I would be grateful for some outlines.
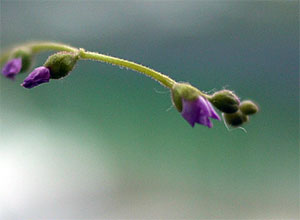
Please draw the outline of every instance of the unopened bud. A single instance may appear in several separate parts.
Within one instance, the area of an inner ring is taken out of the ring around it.
[[[21,58],[22,62],[22,66],[20,72],[25,72],[29,70],[32,64],[33,57],[31,49],[26,47],[19,47],[12,51],[11,59],[12,58]]]
[[[258,106],[256,104],[249,100],[245,100],[247,101],[243,101],[240,105],[239,107],[242,113],[246,115],[250,115],[254,114],[258,112]]]
[[[73,69],[76,63],[79,58],[77,54],[68,52],[59,52],[49,57],[46,61],[44,65],[44,66],[50,70],[50,78],[54,79],[58,79],[64,77],[70,73]]]
[[[231,126],[236,127],[241,125],[249,120],[249,117],[241,112],[242,111],[237,111],[237,112],[229,114],[230,113],[223,113],[223,116],[226,123],[227,124]]]
[[[50,77],[50,73],[49,69],[43,66],[42,66],[35,69],[26,77],[24,81],[21,85],[22,86],[29,89],[37,86],[43,83],[45,83],[49,82]]]
[[[231,91],[227,90],[220,90],[222,91],[215,92],[210,99],[211,102],[216,108],[225,113],[234,113],[238,111],[240,102],[239,98]]]

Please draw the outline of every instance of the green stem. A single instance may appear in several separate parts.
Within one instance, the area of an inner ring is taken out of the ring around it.
[[[69,46],[64,44],[51,42],[30,42],[30,43],[19,45],[15,46],[17,47],[7,49],[6,51],[1,54],[0,59],[0,65],[1,65],[6,62],[9,58],[11,54],[12,51],[19,48],[26,48],[30,50],[31,50],[32,53],[35,54],[46,51],[53,50],[59,51],[76,52],[78,51],[78,49],[74,47]]]
[[[53,50],[62,51],[73,52],[77,52],[78,50],[77,48],[73,47],[63,44],[59,43],[47,42],[40,42],[36,43],[30,43],[24,46],[29,46],[34,54],[37,53],[45,51]]]
[[[40,53],[40,52],[52,50],[63,51],[78,53],[80,58],[87,60],[92,60],[109,63],[115,65],[128,68],[136,71],[146,75],[156,80],[166,87],[171,88],[176,82],[167,76],[152,69],[136,63],[122,59],[93,52],[87,52],[82,49],[78,50],[77,48],[69,46],[64,44],[51,42],[33,42],[26,44],[18,46],[21,47],[26,47],[31,50],[33,54]],[[0,57],[0,64],[6,62],[10,54],[11,50],[4,53]]]
[[[81,59],[94,60],[108,63],[131,69],[146,75],[156,80],[166,87],[171,88],[176,82],[167,76],[150,68],[144,66],[133,62],[118,58],[93,52],[87,52],[82,49],[80,49],[79,55]]]

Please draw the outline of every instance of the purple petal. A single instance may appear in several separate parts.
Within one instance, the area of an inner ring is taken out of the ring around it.
[[[198,121],[198,123],[208,127],[211,128],[213,125],[209,118],[205,116],[200,116],[198,119],[197,123]]]
[[[191,125],[193,128],[196,122],[197,123],[198,123],[208,127],[211,128],[213,125],[209,118],[210,117],[215,119],[220,120],[220,118],[213,108],[210,102],[200,95],[196,100],[190,101],[188,101],[184,99],[182,99],[183,107],[182,113],[181,113],[184,119],[188,121]]]
[[[199,96],[198,99],[199,106],[200,110],[200,114],[203,115],[204,115],[208,117],[210,116],[210,110],[208,105],[207,104],[207,100],[201,96]]]
[[[35,69],[26,77],[24,81],[21,85],[26,88],[32,88],[39,85],[43,83],[49,82],[50,78],[50,73],[49,69],[43,66]]]
[[[182,113],[181,113],[184,119],[188,121],[191,125],[193,128],[195,123],[196,121],[197,123],[199,112],[199,108],[197,106],[198,99],[194,101],[188,101],[184,99],[182,99],[183,107]]]
[[[15,75],[17,75],[20,71],[22,67],[22,59],[20,58],[15,58],[11,60],[6,63],[2,69],[2,74],[8,78],[13,79],[14,79]]]
[[[207,99],[206,102],[208,106],[210,112],[210,116],[208,116],[217,120],[221,120],[220,116],[218,115],[211,104]]]

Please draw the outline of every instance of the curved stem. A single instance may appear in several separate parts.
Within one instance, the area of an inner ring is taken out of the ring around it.
[[[156,80],[166,87],[171,88],[176,82],[172,79],[165,75],[152,69],[136,63],[122,59],[110,56],[97,53],[93,52],[87,52],[82,49],[80,49],[79,56],[81,59],[94,60],[108,63],[131,69],[146,75]]]
[[[93,52],[87,52],[82,49],[78,50],[77,48],[69,46],[64,44],[51,42],[33,42],[25,44],[18,46],[21,47],[26,47],[31,50],[33,54],[39,53],[40,52],[52,50],[63,51],[78,53],[81,59],[92,60],[109,63],[115,65],[128,68],[136,71],[146,75],[156,80],[166,87],[171,88],[176,82],[167,76],[150,68],[144,66],[133,62],[118,58],[97,53]],[[8,50],[7,52],[0,56],[0,64],[6,62],[10,54]]]
[[[69,46],[64,44],[51,42],[36,42],[38,43],[33,42],[35,43],[30,43],[26,45],[25,46],[29,47],[32,51],[33,53],[37,53],[45,51],[53,50],[62,51],[73,52],[77,52],[78,50],[77,48]]]
[[[1,54],[0,59],[0,65],[1,65],[6,62],[10,55],[11,55],[11,51],[18,48],[26,48],[30,50],[34,54],[46,51],[53,50],[62,51],[73,52],[77,52],[78,50],[77,48],[66,45],[61,43],[49,42],[31,42],[29,43],[15,46],[14,48],[10,48],[5,51],[5,52]]]

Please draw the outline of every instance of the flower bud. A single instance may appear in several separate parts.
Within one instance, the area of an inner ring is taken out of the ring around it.
[[[30,68],[32,61],[32,56],[33,56],[30,48],[24,47],[18,47],[13,50],[7,58],[6,62],[3,67],[2,70],[2,74],[6,77],[12,79],[14,79],[16,75],[20,73],[20,72],[24,72],[28,70]]]
[[[49,57],[46,61],[44,65],[44,66],[50,70],[50,78],[54,79],[58,79],[64,77],[70,73],[74,67],[76,63],[79,58],[77,54],[68,52],[59,52]]]
[[[239,107],[242,113],[246,115],[250,115],[254,114],[258,112],[258,106],[256,104],[249,100],[245,100],[247,101],[243,101],[240,105]]]
[[[227,90],[220,90],[222,91],[215,92],[210,99],[211,103],[217,108],[221,111],[225,113],[234,113],[239,110],[239,105],[240,101],[238,97],[231,91]]]
[[[16,48],[12,53],[12,58],[21,58],[22,60],[22,66],[20,72],[25,72],[29,70],[32,64],[33,59],[33,55],[31,49],[26,47],[18,47],[20,48]]]
[[[229,114],[231,113],[223,113],[223,116],[226,123],[227,124],[231,126],[236,127],[241,125],[249,120],[249,117],[248,116],[243,114],[241,111],[238,111],[234,113]]]
[[[4,67],[2,69],[2,74],[6,77],[10,79],[14,79],[15,77],[20,71],[22,67],[22,59],[20,58],[14,58],[5,63]]]
[[[37,86],[43,83],[45,83],[49,82],[50,78],[50,73],[49,69],[43,66],[42,66],[35,69],[26,77],[24,81],[21,85],[22,86],[25,88],[29,89]]]
[[[182,110],[182,99],[184,99],[188,101],[192,101],[197,99],[199,95],[200,94],[198,90],[192,86],[186,83],[175,83],[172,89],[171,90],[172,100],[174,105],[180,113]]]

